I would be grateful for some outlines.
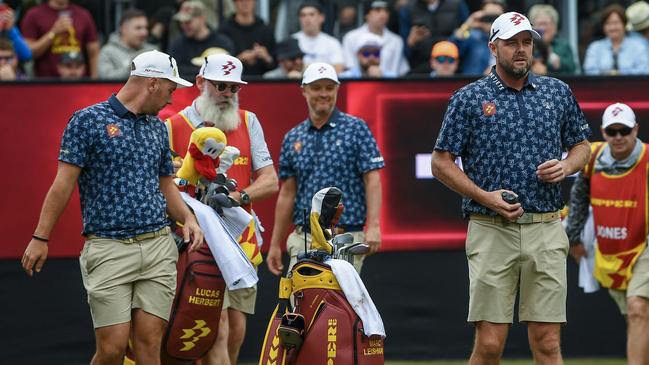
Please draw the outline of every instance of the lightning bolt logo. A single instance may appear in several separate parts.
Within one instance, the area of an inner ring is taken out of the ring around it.
[[[519,25],[524,19],[524,18],[521,14],[517,13],[513,13],[515,14],[510,18],[510,21],[516,25]]]
[[[624,110],[620,107],[618,106],[611,111],[611,113],[614,115],[612,116],[616,116]]]
[[[229,75],[235,68],[236,70],[236,66],[232,61],[228,61],[227,63],[222,66],[222,70],[224,71],[224,75]]]
[[[196,343],[202,338],[207,336],[211,331],[210,327],[206,327],[206,322],[203,320],[195,320],[195,326],[190,329],[183,329],[183,335],[179,338],[182,340],[189,340],[183,342],[184,347],[179,351],[188,351],[195,347]]]

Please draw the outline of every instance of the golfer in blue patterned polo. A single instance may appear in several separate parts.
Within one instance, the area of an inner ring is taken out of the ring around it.
[[[502,353],[509,327],[513,321],[514,302],[519,291],[518,319],[527,324],[530,347],[536,364],[561,364],[560,327],[566,320],[566,258],[568,250],[568,240],[560,222],[559,211],[563,206],[559,183],[567,176],[579,171],[587,162],[590,152],[588,140],[590,129],[569,87],[557,79],[535,75],[529,71],[532,60],[533,38],[541,39],[524,15],[511,12],[500,15],[492,25],[489,47],[497,62],[491,74],[457,91],[451,98],[432,157],[433,174],[446,185],[463,196],[463,213],[470,219],[467,233],[466,250],[469,265],[470,293],[468,321],[475,325],[476,339],[470,364],[498,363]],[[518,195],[518,202],[507,203],[503,197],[502,192]],[[455,156],[461,156],[464,172],[454,164]],[[568,155],[562,160],[564,150]]]
[[[371,248],[370,254],[376,252],[380,245],[379,217],[381,198],[381,188],[379,170],[385,166],[374,137],[364,121],[356,117],[340,112],[335,106],[339,84],[336,73],[331,65],[324,63],[313,63],[305,70],[302,82],[303,93],[309,109],[309,117],[286,134],[282,145],[279,162],[279,176],[282,182],[276,207],[274,227],[267,259],[269,270],[277,275],[282,272],[281,253],[281,241],[286,237],[290,223],[294,222],[296,229],[287,239],[287,250],[291,257],[289,268],[296,262],[298,252],[304,251],[304,229],[308,229],[309,222],[304,220],[304,208],[310,213],[312,198],[316,192],[326,187],[335,186],[342,190],[345,209],[337,227],[338,232],[351,232],[356,242],[367,242]],[[354,263],[356,270],[360,272],[363,258],[357,256]],[[310,234],[306,237],[310,244]]]
[[[183,232],[186,243],[193,237],[190,249],[195,251],[202,244],[203,235],[194,217],[182,200],[172,178],[173,171],[166,129],[156,114],[171,101],[171,96],[177,85],[192,86],[189,82],[179,78],[175,59],[161,51],[144,52],[133,60],[130,77],[121,90],[107,100],[75,112],[68,124],[62,138],[57,175],[45,199],[38,225],[22,259],[23,269],[30,275],[41,270],[47,256],[47,240],[58,218],[63,212],[78,180],[83,220],[83,233],[86,240],[80,259],[80,267],[94,324],[97,347],[92,364],[121,364],[132,327],[135,357],[138,364],[159,364],[162,333],[169,316],[176,285],[176,262],[179,254],[171,235],[165,211],[174,219],[184,223]]]

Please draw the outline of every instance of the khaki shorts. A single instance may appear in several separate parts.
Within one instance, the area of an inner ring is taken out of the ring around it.
[[[649,248],[646,247],[641,255],[633,266],[632,277],[626,290],[609,289],[609,294],[615,302],[623,315],[626,315],[627,297],[637,296],[649,299]]]
[[[223,302],[222,310],[229,308],[237,310],[243,313],[249,314],[253,315],[255,311],[255,307],[257,292],[257,285],[253,286],[255,287],[233,290],[226,289]]]
[[[94,326],[97,328],[131,321],[131,310],[137,308],[168,321],[176,287],[176,264],[178,257],[177,247],[169,234],[128,244],[115,240],[96,237],[86,241],[79,259],[83,283],[86,290]]]
[[[290,256],[289,268],[292,268],[297,261],[298,254],[304,252],[305,246],[305,238],[304,233],[301,227],[297,227],[287,238],[287,252]],[[360,274],[365,256],[355,256],[353,265],[358,273]],[[354,242],[365,242],[365,233],[361,230],[356,232],[351,232],[354,238]],[[310,248],[311,240],[311,235],[307,232],[307,247]]]
[[[497,223],[471,219],[468,228],[466,247],[469,270],[470,290],[468,322],[485,321],[496,323],[512,323],[514,305],[517,293],[520,288],[519,309],[518,317],[521,322],[535,322],[562,323],[566,322],[566,296],[567,292],[566,261],[569,246],[567,237],[559,220],[542,223],[521,224],[511,223]]]

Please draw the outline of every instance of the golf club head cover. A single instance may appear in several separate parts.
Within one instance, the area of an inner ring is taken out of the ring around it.
[[[311,248],[315,250],[321,250],[331,254],[333,253],[333,245],[327,241],[332,235],[326,230],[333,225],[333,220],[338,216],[343,194],[341,190],[335,187],[328,187],[317,192],[312,199],[312,207],[310,217],[310,226],[312,239]]]

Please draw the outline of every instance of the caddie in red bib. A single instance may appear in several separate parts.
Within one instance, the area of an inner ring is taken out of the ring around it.
[[[580,273],[580,284],[587,293],[596,290],[598,284],[590,280],[593,276],[601,286],[608,288],[611,296],[627,319],[627,356],[629,364],[649,364],[649,353],[647,345],[649,341],[649,264],[649,252],[646,248],[649,231],[648,177],[649,169],[649,152],[646,144],[637,138],[639,128],[633,111],[628,105],[616,103],[607,107],[603,115],[602,132],[606,142],[593,143],[590,161],[576,178],[571,190],[570,206],[566,230],[571,245],[570,253],[582,265],[593,268],[593,275]],[[589,213],[589,204],[592,208],[593,228],[586,224]]]

